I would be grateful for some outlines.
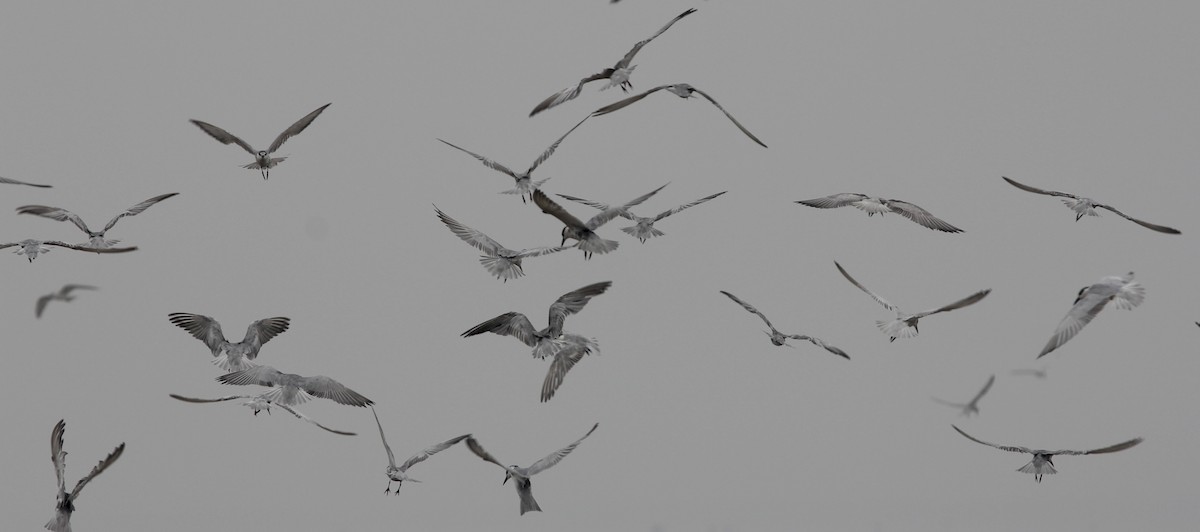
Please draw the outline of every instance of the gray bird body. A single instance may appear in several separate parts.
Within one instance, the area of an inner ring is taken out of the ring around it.
[[[278,405],[294,406],[306,402],[314,397],[325,398],[344,405],[362,407],[371,406],[374,402],[331,378],[323,376],[304,377],[296,374],[285,374],[272,367],[263,365],[222,375],[216,379],[223,384],[268,386],[274,389],[262,394],[263,398]]]
[[[256,150],[243,140],[221,128],[203,121],[192,119],[191,122],[211,137],[225,145],[235,144],[255,157],[255,161],[242,167],[248,169],[259,169],[265,181],[269,176],[269,170],[288,158],[270,156],[277,150],[290,138],[304,131],[331,103],[327,103],[298,120],[278,135],[267,150]]]
[[[95,249],[104,249],[111,248],[120,242],[120,240],[106,239],[104,235],[122,218],[139,214],[155,204],[178,194],[179,193],[168,193],[150,198],[131,207],[115,216],[99,231],[91,230],[79,216],[69,211],[60,208],[41,205],[26,205],[17,208],[18,214],[30,214],[59,221],[70,221],[89,237],[88,242],[78,245]]]
[[[916,313],[906,313],[898,307],[877,294],[871,291],[857,281],[835,261],[835,265],[844,277],[855,286],[864,292],[887,309],[896,312],[897,318],[889,321],[876,321],[877,327],[890,337],[890,341],[900,338],[909,338],[917,336],[919,319],[934,314],[962,308],[973,304],[981,300],[990,293],[990,289],[982,290],[953,303],[938,308]]]
[[[666,234],[654,227],[655,223],[667,217],[720,196],[728,191],[723,191],[662,212],[652,217],[642,217],[634,215],[628,208],[622,208],[618,216],[635,222],[635,225],[621,228],[622,231],[638,239],[643,245],[647,239]],[[604,211],[611,209],[610,205],[563,194],[556,194],[560,197]]]
[[[551,145],[532,163],[528,169],[521,173],[517,173],[502,164],[488,158],[465,149],[441,139],[436,139],[447,145],[468,154],[477,159],[485,166],[509,176],[514,179],[515,188],[501,192],[501,194],[519,195],[524,203],[548,178],[536,181],[532,180],[532,173],[554,153],[562,141],[572,132],[588,119],[590,115],[579,122],[559,138]]]
[[[1043,475],[1053,474],[1057,472],[1053,463],[1053,456],[1058,455],[1082,455],[1112,453],[1130,448],[1142,442],[1142,438],[1136,438],[1120,443],[1102,448],[1083,451],[1067,450],[1048,450],[1034,449],[1018,446],[1009,446],[999,445],[980,440],[966,433],[957,427],[952,425],[957,432],[974,442],[1005,451],[1032,454],[1033,458],[1029,463],[1017,470],[1021,472],[1034,474],[1036,482],[1041,482]]]
[[[435,211],[442,222],[460,239],[478,249],[484,253],[479,260],[486,270],[499,279],[506,281],[524,276],[522,265],[523,259],[545,255],[569,249],[570,246],[556,246],[527,248],[515,251],[505,247],[484,233],[467,226],[450,217],[438,209],[435,204]]]
[[[618,242],[601,238],[594,231],[601,226],[628,211],[631,207],[641,204],[666,186],[666,184],[646,194],[638,197],[622,205],[608,208],[595,215],[585,223],[568,212],[539,190],[534,193],[533,198],[534,202],[544,213],[553,216],[565,225],[561,231],[562,245],[569,239],[577,240],[576,246],[584,253],[585,261],[596,253],[603,254],[613,251],[619,246]]]
[[[15,252],[18,255],[25,255],[30,263],[37,258],[39,253],[47,253],[51,250],[47,246],[55,246],[69,249],[99,253],[121,253],[133,251],[138,249],[136,246],[119,248],[112,247],[104,248],[93,248],[82,245],[70,244],[61,241],[53,240],[46,240],[26,239],[22,241],[0,244],[0,249],[4,249],[9,247],[20,246]]]
[[[169,394],[171,398],[190,403],[212,403],[229,401],[239,399],[247,399],[241,405],[251,408],[255,416],[261,411],[266,411],[269,415],[272,407],[278,407],[290,413],[297,418],[307,422],[329,432],[340,435],[353,436],[357,434],[353,432],[341,431],[330,428],[310,418],[306,415],[282,403],[276,403],[269,399],[266,394],[252,395],[232,395],[209,399],[187,397],[175,394]]]
[[[812,207],[826,209],[852,206],[868,213],[869,217],[879,213],[882,218],[885,213],[896,213],[918,224],[933,230],[951,233],[963,232],[962,230],[934,216],[926,210],[912,203],[894,199],[885,199],[881,197],[871,197],[864,194],[854,193],[840,193],[824,197],[797,201],[797,203]]]
[[[75,284],[67,284],[62,287],[56,292],[44,295],[38,298],[35,308],[35,316],[40,319],[47,304],[51,301],[59,301],[68,302],[73,301],[75,297],[70,295],[72,291],[81,289],[92,290],[97,290],[95,286]]]
[[[750,132],[716,101],[706,93],[686,83],[677,83],[679,84],[662,85],[603,107],[593,112],[590,116],[599,116],[613,112],[632,104],[656,92],[664,89],[671,93],[684,99],[691,98],[694,94],[698,94],[718,108],[735,126],[754,142],[763,147],[767,147],[763,142]]]
[[[1141,284],[1133,280],[1134,272],[1121,276],[1106,276],[1096,283],[1081,289],[1072,307],[1067,314],[1060,322],[1052,336],[1037,357],[1038,359],[1063,345],[1079,332],[1105,308],[1110,304],[1119,309],[1130,310],[1140,305],[1145,299],[1145,289]]]
[[[126,443],[121,443],[94,467],[89,474],[79,480],[70,493],[65,490],[65,461],[67,453],[63,449],[63,437],[65,430],[65,420],[60,420],[52,430],[51,441],[52,462],[55,468],[58,489],[54,516],[45,524],[45,528],[54,532],[72,532],[70,520],[75,508],[74,503],[77,499],[83,487],[114,463],[122,455]]]
[[[522,467],[515,465],[506,466],[487,452],[472,435],[466,439],[466,444],[471,451],[479,457],[504,469],[506,473],[503,483],[506,483],[509,479],[513,479],[520,501],[520,515],[530,511],[541,511],[540,507],[533,497],[530,477],[555,465],[573,451],[578,445],[598,428],[597,422],[585,435],[569,445],[535,462],[528,467]]]
[[[210,348],[214,364],[229,372],[245,370],[257,366],[253,361],[257,357],[262,345],[288,329],[290,325],[290,319],[286,317],[274,317],[257,320],[248,326],[243,340],[236,343],[226,341],[219,323],[211,317],[190,313],[176,312],[168,315],[169,322],[183,329]]]
[[[839,348],[828,344],[818,338],[810,336],[797,334],[785,334],[778,331],[764,314],[748,303],[725,291],[719,291],[723,294],[740,305],[746,310],[760,317],[771,331],[764,331],[770,339],[771,343],[776,346],[784,346],[793,347],[785,341],[792,339],[809,342],[828,351],[833,354],[840,356],[849,360],[850,358],[846,352]]]
[[[1090,198],[1082,197],[1071,194],[1055,191],[1045,190],[1023,184],[1002,176],[1006,182],[1022,190],[1033,193],[1058,197],[1062,200],[1064,204],[1076,214],[1076,222],[1084,216],[1098,217],[1097,208],[1105,209],[1139,225],[1158,232],[1169,234],[1182,234],[1179,230],[1170,227],[1154,224],[1129,216],[1109,205],[1097,202]]]
[[[967,416],[974,414],[979,414],[978,403],[983,396],[990,390],[995,380],[995,375],[991,375],[989,379],[981,390],[967,403],[955,403],[943,400],[936,397],[932,398],[935,402],[960,409],[960,415]]]
[[[391,482],[397,482],[395,493],[399,493],[400,486],[404,481],[415,482],[422,482],[407,475],[407,471],[416,464],[426,460],[433,455],[451,447],[471,435],[469,434],[462,435],[426,448],[411,457],[401,464],[397,465],[392,451],[388,443],[377,414],[372,405],[371,409],[380,432],[382,442],[388,458],[388,466],[385,473],[389,480],[388,485],[385,489],[386,494],[391,488]]]

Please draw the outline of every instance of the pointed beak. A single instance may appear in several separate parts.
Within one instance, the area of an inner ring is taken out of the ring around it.
[[[502,482],[502,486],[503,484],[504,486],[511,477],[511,475],[507,475],[506,473],[506,476]]]

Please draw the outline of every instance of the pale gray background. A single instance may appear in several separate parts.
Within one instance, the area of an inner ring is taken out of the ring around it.
[[[136,253],[103,257],[59,249],[35,261],[4,254],[0,399],[4,423],[0,519],[9,530],[37,530],[53,514],[54,482],[47,443],[52,425],[65,417],[70,485],[119,442],[128,442],[126,454],[79,498],[76,530],[731,530],[1066,530],[1190,529],[1197,521],[1197,344],[1196,217],[1200,11],[1183,3],[1009,2],[621,2],[522,2],[30,3],[0,9],[1,176],[56,185],[50,190],[1,186],[2,242],[31,237],[84,240],[72,225],[11,213],[19,204],[40,203],[71,209],[95,225],[151,195],[181,194],[117,225],[111,236],[141,247]],[[526,278],[502,284],[476,264],[477,254],[436,220],[431,203],[513,248],[557,243],[560,224],[503,191],[512,181],[435,140],[436,136],[521,169],[581,117],[621,95],[592,86],[578,99],[530,120],[527,112],[547,95],[619,59],[631,46],[692,5],[701,8],[640,52],[635,88],[687,81],[710,93],[771,148],[754,146],[708,103],[661,94],[580,127],[539,171],[549,190],[615,203],[673,182],[639,212],[652,213],[728,188],[729,194],[662,222],[668,236],[640,245],[610,224],[600,234],[622,241],[619,251],[586,262],[574,251],[529,261]],[[383,496],[385,456],[369,412],[319,400],[300,409],[331,426],[360,432],[354,439],[330,435],[282,414],[255,417],[237,405],[189,405],[167,398],[260,391],[219,385],[206,348],[166,319],[175,310],[213,315],[236,340],[252,319],[289,315],[293,327],[265,347],[259,361],[293,373],[330,375],[373,399],[399,459],[433,442],[471,431],[501,460],[525,465],[602,424],[574,454],[533,482],[544,512],[522,516],[501,471],[457,446],[412,470],[423,483]],[[614,286],[568,322],[568,329],[599,338],[604,352],[579,364],[550,404],[536,402],[546,365],[513,339],[458,333],[508,309],[528,313],[541,327],[547,306],[562,293],[604,279]],[[1133,269],[1147,288],[1146,304],[1131,312],[1107,310],[1069,344],[1037,363],[1034,358],[1083,285]],[[848,190],[906,199],[967,230],[959,236],[934,232],[897,217],[811,209],[790,202]],[[927,319],[918,338],[889,343],[873,324],[889,314],[841,278],[833,261],[909,311],[944,304],[986,287],[994,292],[975,307]],[[1060,473],[1039,484],[1015,470],[1029,458],[974,445],[950,430],[951,422],[986,440],[1029,446],[1089,448],[1143,435],[1145,444],[1120,454],[1058,459]],[[287,125],[327,101],[334,105],[280,152],[291,157],[264,183],[241,149],[219,145],[186,121],[201,118],[263,147]],[[1183,236],[1160,235],[1111,215],[1079,221],[1056,200],[1015,190],[999,176],[1108,201],[1131,215],[1182,229]],[[783,330],[815,334],[851,353],[849,363],[808,345],[774,349],[753,317],[717,293],[723,288],[753,302]],[[34,299],[70,281],[102,288],[33,318]],[[970,421],[928,398],[969,399],[992,372],[998,380]],[[1046,381],[1008,376],[1020,367],[1049,367]]]

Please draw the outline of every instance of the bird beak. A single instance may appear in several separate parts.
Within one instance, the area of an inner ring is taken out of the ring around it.
[[[502,481],[502,485],[505,485],[507,482],[511,477],[511,475],[506,475],[505,479]]]

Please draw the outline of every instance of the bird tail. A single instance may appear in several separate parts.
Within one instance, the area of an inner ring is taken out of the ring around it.
[[[258,366],[258,364],[251,362],[241,355],[231,357],[226,351],[213,359],[212,363],[220,367],[227,372],[235,372],[253,368]]]
[[[665,233],[657,229],[652,226],[648,227],[636,226],[633,226],[621,228],[622,231],[644,242],[646,239],[665,235]]]
[[[898,318],[890,321],[876,321],[878,328],[886,334],[893,340],[897,338],[911,338],[917,336],[917,330],[913,327],[908,325],[904,320]]]
[[[523,270],[519,264],[507,258],[488,256],[485,255],[480,257],[479,262],[492,274],[498,278],[503,279],[515,279],[524,276]]]
[[[532,494],[531,483],[527,478],[519,484],[517,491],[520,498],[520,514],[523,514],[529,511],[542,511]]]
[[[53,532],[71,532],[70,519],[70,513],[56,510],[55,516],[45,524],[45,528]]]
[[[594,237],[580,241],[576,247],[588,253],[599,254],[604,254],[612,251],[618,248],[620,242],[604,239],[598,237]]]
[[[1145,289],[1140,283],[1133,281],[1122,286],[1112,301],[1113,306],[1118,309],[1126,310],[1130,310],[1138,306],[1144,301],[1145,295]]]
[[[266,168],[272,168],[288,158],[284,156],[282,157],[274,157],[270,158]],[[243,166],[243,168],[248,169],[263,169],[263,165],[262,167],[257,160],[254,162]]]
[[[1020,472],[1041,475],[1055,474],[1057,471],[1049,461],[1040,461],[1034,460],[1017,470]]]

